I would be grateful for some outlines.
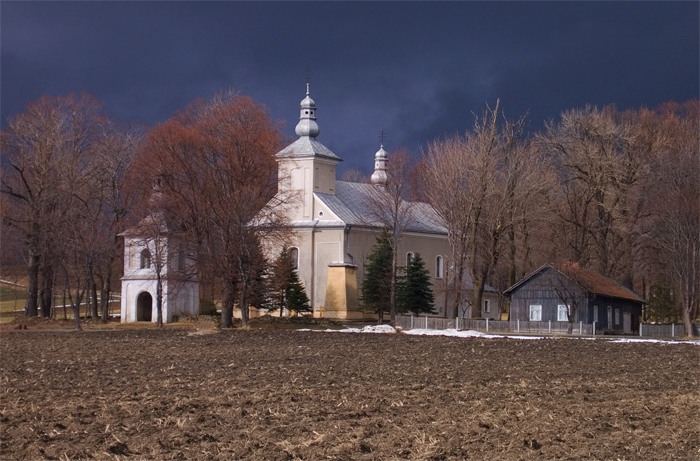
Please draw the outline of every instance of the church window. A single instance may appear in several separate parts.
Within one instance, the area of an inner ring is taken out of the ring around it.
[[[294,270],[298,269],[299,249],[294,247],[290,249],[290,257],[292,264]]]
[[[443,273],[444,269],[443,264],[443,257],[439,255],[439,256],[436,257],[435,278],[443,278]]]
[[[185,270],[186,262],[186,255],[184,247],[180,247],[178,253],[178,269],[179,271],[183,271]]]
[[[408,266],[412,261],[414,257],[414,253],[410,252],[408,252],[406,256],[406,265]]]
[[[151,254],[149,250],[148,249],[144,249],[141,253],[140,258],[140,268],[142,269],[146,268],[150,268],[151,264]]]

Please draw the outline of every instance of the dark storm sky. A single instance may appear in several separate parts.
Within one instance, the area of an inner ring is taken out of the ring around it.
[[[484,107],[499,98],[507,116],[516,117],[529,109],[531,130],[540,130],[545,119],[556,118],[561,111],[589,104],[600,106],[613,103],[621,109],[651,107],[670,100],[679,102],[700,97],[699,2],[179,2],[0,2],[1,35],[1,123],[39,97],[87,90],[105,103],[105,111],[121,121],[154,125],[167,119],[194,100],[232,87],[266,105],[274,119],[286,120],[285,134],[293,136],[300,101],[305,95],[306,69],[312,68],[311,95],[318,105],[319,140],[345,160],[341,169],[356,168],[371,171],[381,129],[387,131],[386,149],[405,147],[415,154],[433,138],[467,129]]]

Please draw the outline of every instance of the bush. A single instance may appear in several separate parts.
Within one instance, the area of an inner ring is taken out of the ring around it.
[[[200,299],[199,306],[199,315],[206,316],[214,316],[218,315],[217,309],[215,304],[212,300],[206,299]]]

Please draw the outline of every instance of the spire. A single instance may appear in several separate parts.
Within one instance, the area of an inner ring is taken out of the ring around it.
[[[381,140],[380,149],[376,152],[375,157],[375,169],[371,177],[371,184],[381,187],[386,187],[388,179],[387,169],[388,155],[383,147],[384,135],[384,131],[382,131],[380,138]]]
[[[296,134],[301,137],[309,137],[314,138],[318,135],[320,131],[316,121],[316,106],[314,100],[309,97],[309,82],[307,85],[306,97],[301,101],[300,120],[295,129]]]

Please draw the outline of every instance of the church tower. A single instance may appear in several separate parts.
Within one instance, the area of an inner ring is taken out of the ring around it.
[[[295,131],[300,138],[277,154],[280,186],[301,193],[302,206],[298,207],[291,219],[297,221],[309,221],[314,219],[313,212],[313,193],[335,194],[336,186],[336,165],[343,160],[315,139],[321,133],[316,120],[316,104],[309,94],[309,84],[307,83],[306,97],[300,103],[300,118]]]
[[[383,144],[381,144],[379,149],[375,155],[375,169],[371,177],[371,183],[376,186],[380,187],[385,188],[387,184],[388,178],[387,168],[388,156],[387,152],[383,149]]]

